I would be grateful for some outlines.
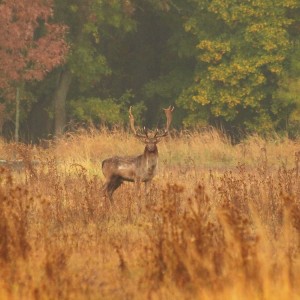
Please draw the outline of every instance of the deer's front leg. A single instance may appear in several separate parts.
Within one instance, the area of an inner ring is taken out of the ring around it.
[[[147,197],[150,193],[151,180],[147,181],[145,183],[145,194]]]
[[[150,196],[151,180],[150,180],[146,182],[145,183],[145,202],[146,206],[150,204]]]
[[[141,195],[141,179],[138,177],[136,177],[134,182],[135,182],[136,195],[137,195],[139,199]]]
[[[141,211],[141,207],[142,209],[141,204],[141,180],[138,176],[136,179],[135,177],[135,187],[136,193],[137,209],[137,210],[138,215]]]

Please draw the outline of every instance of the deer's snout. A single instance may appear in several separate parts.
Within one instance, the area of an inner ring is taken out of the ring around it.
[[[150,152],[155,152],[157,148],[157,147],[155,143],[150,143],[146,145],[147,150]]]

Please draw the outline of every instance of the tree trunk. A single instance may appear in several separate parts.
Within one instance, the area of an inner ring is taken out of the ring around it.
[[[55,129],[55,136],[58,137],[62,135],[63,134],[66,123],[66,112],[65,108],[66,104],[66,99],[70,86],[72,78],[72,77],[71,73],[67,70],[63,70],[60,74],[57,87],[56,88],[54,96],[54,110],[55,126],[54,131]]]
[[[19,141],[19,132],[20,116],[20,87],[17,87],[16,92],[16,107],[15,124],[15,142],[18,143]]]

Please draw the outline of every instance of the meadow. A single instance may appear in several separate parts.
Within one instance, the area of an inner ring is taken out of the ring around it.
[[[45,141],[39,146],[0,142],[0,158],[8,160],[23,160],[22,169],[4,165],[0,170],[0,299],[273,299],[300,299],[300,171],[300,142],[279,137],[266,140],[254,135],[233,146],[228,137],[215,130],[174,133],[159,144],[159,171],[152,184],[149,197],[142,193],[139,197],[132,182],[124,184],[115,192],[112,206],[100,193],[104,180],[101,170],[101,160],[114,155],[137,155],[142,153],[144,146],[129,133],[120,130],[112,131],[91,129],[70,134],[53,141]]]

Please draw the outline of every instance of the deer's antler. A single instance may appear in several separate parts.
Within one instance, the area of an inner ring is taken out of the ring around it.
[[[164,109],[167,120],[166,128],[165,131],[168,132],[169,130],[170,125],[172,121],[172,113],[174,109],[174,105],[172,108],[171,104],[168,108]]]
[[[132,114],[132,106],[130,106],[129,111],[129,115],[131,130],[135,133],[133,134],[137,134],[136,130],[134,126],[134,118]]]
[[[169,107],[165,109],[165,108],[163,109],[165,113],[166,117],[167,120],[165,129],[164,133],[160,134],[158,134],[158,130],[157,129],[154,137],[159,138],[167,136],[169,132],[169,128],[172,121],[172,113],[174,109],[174,108],[175,107],[170,105]]]
[[[134,133],[136,137],[140,138],[144,138],[146,137],[147,139],[148,135],[146,128],[144,126],[144,130],[145,134],[144,135],[142,134],[137,133],[137,132],[134,125],[134,117],[132,113],[132,106],[130,106],[129,111],[129,116],[131,129]]]

